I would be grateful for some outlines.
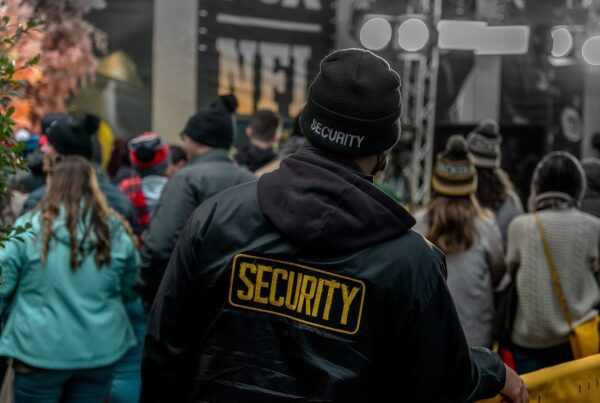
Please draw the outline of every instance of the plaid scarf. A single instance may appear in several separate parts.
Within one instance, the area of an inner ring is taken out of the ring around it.
[[[145,196],[143,192],[141,178],[139,175],[134,174],[129,178],[124,179],[119,185],[119,189],[127,196],[132,203],[135,211],[140,234],[148,227],[150,218],[148,210]]]

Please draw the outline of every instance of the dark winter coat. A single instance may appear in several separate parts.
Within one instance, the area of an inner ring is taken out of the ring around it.
[[[224,190],[239,184],[255,180],[254,176],[246,169],[236,166],[230,157],[227,150],[217,148],[191,159],[186,166],[169,179],[163,190],[161,197],[152,215],[148,229],[143,235],[141,259],[140,278],[137,288],[147,306],[151,305],[174,247],[184,226],[195,210],[203,201]]]
[[[397,203],[374,186],[357,168],[321,155],[308,146],[283,161],[280,169],[254,182],[230,189],[203,203],[188,222],[171,259],[151,313],[142,364],[143,402],[268,402],[299,401],[380,402],[464,402],[494,396],[504,385],[505,371],[501,359],[484,349],[469,350],[445,282],[444,255],[411,229],[415,220]]]

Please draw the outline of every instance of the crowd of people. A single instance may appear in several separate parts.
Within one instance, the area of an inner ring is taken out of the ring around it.
[[[30,170],[11,179],[12,196],[2,203],[2,222],[29,228],[0,248],[1,294],[5,309],[0,340],[0,356],[10,358],[14,402],[136,402],[333,400],[342,401],[470,401],[501,394],[515,402],[527,402],[527,391],[519,375],[574,359],[567,337],[573,327],[598,315],[600,253],[600,159],[580,161],[566,152],[551,152],[539,162],[533,177],[526,211],[501,163],[501,129],[495,121],[485,120],[466,136],[452,135],[433,166],[431,201],[411,215],[400,203],[373,185],[373,176],[384,171],[389,150],[399,141],[400,80],[386,62],[368,51],[353,49],[334,52],[323,60],[302,113],[283,142],[283,119],[268,109],[255,112],[246,128],[247,144],[232,154],[236,97],[226,94],[188,119],[181,134],[182,147],[168,144],[159,134],[147,132],[126,141],[116,139],[111,159],[104,166],[97,156],[99,120],[91,115],[79,120],[67,115],[46,116],[36,148],[27,151]],[[498,316],[506,290],[514,290],[517,297],[507,337],[499,337]],[[565,318],[549,266],[557,269],[570,316]],[[501,341],[502,358],[489,350]]]
[[[187,219],[202,201],[234,185],[255,180],[257,175],[276,169],[282,157],[293,153],[300,147],[298,127],[281,146],[281,154],[275,149],[281,140],[283,122],[277,114],[266,110],[257,111],[247,128],[248,145],[240,149],[233,160],[230,156],[234,132],[232,117],[238,103],[233,96],[226,96],[191,117],[181,134],[183,146],[166,144],[162,136],[151,132],[143,133],[127,141],[116,138],[110,160],[106,166],[101,164],[96,136],[101,121],[91,114],[80,120],[65,114],[50,115],[43,118],[41,134],[30,141],[25,151],[29,169],[10,178],[11,196],[2,202],[2,223],[24,228],[32,225],[23,235],[23,242],[10,238],[0,256],[3,281],[0,292],[5,310],[0,341],[3,356],[11,358],[15,379],[13,387],[16,402],[63,401],[102,401],[101,396],[110,396],[110,402],[139,402],[141,389],[140,370],[143,341],[150,308],[170,255]]]
[[[574,156],[566,152],[551,152],[539,162],[531,180],[531,193],[526,214],[507,174],[501,168],[501,136],[496,122],[483,121],[466,139],[459,135],[452,136],[448,141],[445,151],[438,155],[432,179],[433,197],[427,206],[416,213],[417,222],[416,229],[446,254],[448,274],[447,283],[470,346],[490,347],[501,341],[506,353],[504,357],[520,374],[574,360],[568,337],[573,328],[597,316],[600,299],[599,276],[600,221],[595,213],[598,206],[594,201],[593,169],[600,161],[591,158],[584,161],[591,182],[589,186],[583,166]],[[501,291],[510,287],[512,281],[516,296],[508,335],[500,334],[507,329],[497,329],[497,323],[507,319],[495,317],[504,313],[497,310],[501,297],[508,298]],[[565,297],[569,317],[565,317],[559,295],[553,283],[551,265],[555,266]]]

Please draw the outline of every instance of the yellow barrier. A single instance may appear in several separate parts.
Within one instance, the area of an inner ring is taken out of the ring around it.
[[[552,403],[565,402],[600,403],[600,353],[589,357],[556,366],[543,369],[538,371],[523,375],[523,379],[527,385],[530,399],[530,403]],[[498,396],[497,398],[483,401],[489,403],[496,403],[502,401]]]

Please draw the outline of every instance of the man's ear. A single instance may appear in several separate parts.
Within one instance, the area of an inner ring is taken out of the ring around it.
[[[248,138],[249,139],[253,138],[252,131],[250,127],[251,126],[246,126],[245,131],[246,135]]]

